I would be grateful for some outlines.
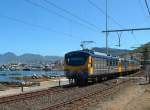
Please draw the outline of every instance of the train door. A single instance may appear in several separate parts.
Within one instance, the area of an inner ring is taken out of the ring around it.
[[[118,72],[121,73],[122,71],[122,63],[120,59],[118,62]]]
[[[95,74],[94,73],[93,60],[93,59],[90,55],[89,57],[88,70],[89,74],[91,75]]]

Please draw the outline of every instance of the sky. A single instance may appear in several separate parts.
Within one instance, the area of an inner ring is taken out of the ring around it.
[[[105,20],[106,18],[104,13],[105,11],[105,0],[44,0],[0,0],[0,54],[7,52],[13,52],[19,55],[26,53],[31,53],[45,55],[52,55],[63,56],[67,52],[74,50],[82,49],[80,48],[81,41],[94,41],[95,43],[89,45],[89,47],[105,47],[105,34],[101,32],[105,29]],[[108,29],[120,29],[137,28],[150,27],[150,16],[148,13],[144,0],[108,0]],[[110,48],[127,49],[132,49],[132,47],[137,47],[145,43],[150,41],[150,31],[135,31],[133,32],[125,32],[121,33],[121,47],[116,47],[118,44],[118,37],[117,33],[109,33],[108,41],[108,45]],[[96,7],[91,4],[91,2],[97,5]],[[147,1],[150,7],[150,0]],[[53,5],[49,4],[53,2]]]

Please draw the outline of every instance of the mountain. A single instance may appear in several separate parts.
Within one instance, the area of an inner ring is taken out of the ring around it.
[[[16,63],[13,61],[17,61],[17,57],[14,53],[8,52],[2,55],[0,55],[0,64],[5,64],[6,62],[9,63]]]
[[[122,49],[120,49],[108,48],[109,52],[110,55],[114,56],[118,56],[122,54],[130,52],[130,50]],[[95,51],[97,52],[106,53],[106,48],[103,48],[95,47],[91,49]]]
[[[57,56],[43,56],[38,54],[34,54],[28,53],[18,56],[15,54],[11,52],[8,52],[4,54],[0,54],[0,64],[4,64],[17,63],[33,64],[46,63],[51,63],[59,60],[63,60],[63,57]],[[118,56],[124,53],[130,52],[130,50],[126,50],[109,48],[109,54],[113,55],[114,56]],[[104,48],[94,47],[92,50],[103,53],[105,53],[106,49]]]
[[[0,64],[4,64],[17,63],[33,64],[40,63],[49,63],[54,62],[58,60],[62,60],[63,58],[64,57],[56,56],[44,56],[36,54],[32,54],[28,53],[30,54],[25,54],[18,56],[15,54],[11,52],[6,52],[8,53],[2,54],[0,56]]]

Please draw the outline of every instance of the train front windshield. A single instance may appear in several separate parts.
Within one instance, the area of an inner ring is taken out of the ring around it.
[[[85,64],[87,60],[89,55],[85,53],[81,52],[71,52],[73,53],[69,53],[65,55],[65,60],[67,65],[74,66],[80,66]]]

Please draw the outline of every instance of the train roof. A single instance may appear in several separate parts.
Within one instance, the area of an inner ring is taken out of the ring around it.
[[[98,52],[91,50],[85,49],[87,50],[79,50],[73,51],[66,53],[66,55],[69,54],[76,52],[80,52],[84,53],[88,55],[92,55],[91,56],[104,59],[115,60],[125,61],[136,62],[136,60],[124,58],[120,58],[119,56],[114,56],[108,55],[104,53]]]
[[[106,59],[119,60],[119,57],[114,56],[116,57],[112,56],[109,55],[109,57],[107,54],[93,51],[94,50],[78,50],[76,51],[72,51],[66,54],[77,52],[80,52],[90,55],[94,57]]]
[[[97,52],[93,52],[95,53],[91,54],[92,56],[101,58],[105,59],[118,60],[119,60],[119,57],[108,55],[104,53]]]

